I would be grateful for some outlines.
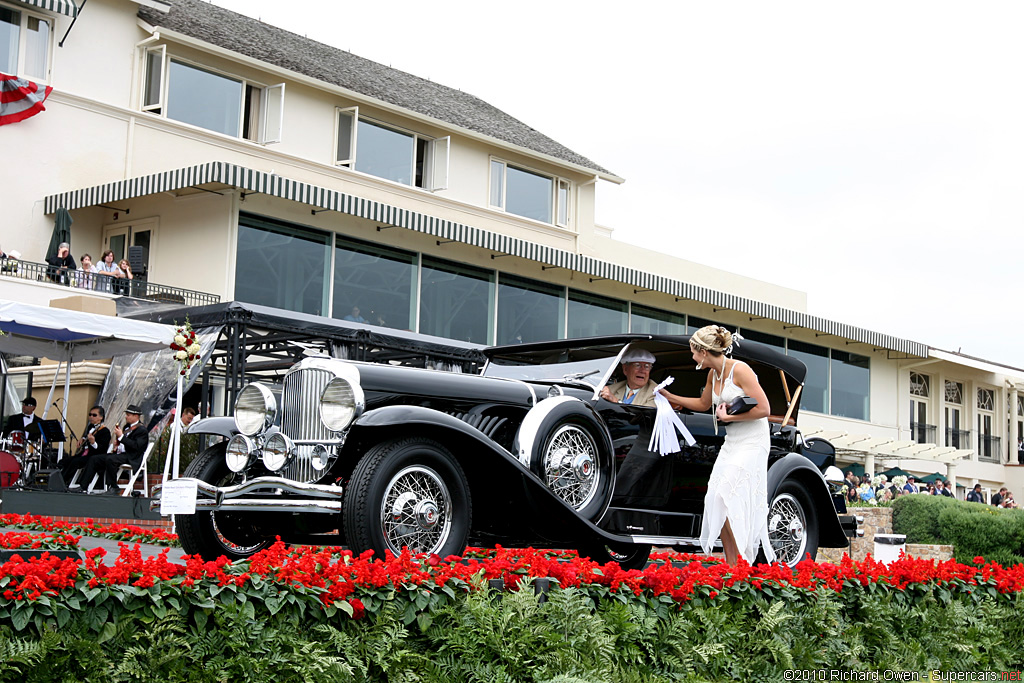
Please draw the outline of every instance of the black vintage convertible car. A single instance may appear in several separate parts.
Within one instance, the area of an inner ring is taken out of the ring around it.
[[[656,409],[610,402],[599,397],[601,387],[616,379],[623,352],[640,347],[656,355],[652,379],[674,376],[673,393],[698,396],[708,372],[694,370],[687,337],[633,334],[489,348],[482,376],[324,358],[306,358],[288,370],[281,385],[253,382],[240,391],[233,417],[195,421],[188,432],[218,434],[228,439],[202,452],[183,473],[196,487],[195,513],[175,515],[184,550],[207,557],[243,558],[267,546],[276,536],[293,543],[343,544],[355,551],[400,552],[402,548],[441,555],[460,554],[467,544],[575,548],[599,561],[615,560],[628,567],[643,566],[652,546],[697,550],[707,481],[728,427],[714,428],[711,414],[679,414],[697,442],[665,457],[647,450]],[[801,362],[764,345],[744,340],[734,353],[756,371],[771,405],[772,441],[768,468],[769,534],[779,560],[792,565],[823,547],[846,547],[852,517],[840,522],[842,474],[834,466],[834,449],[826,441],[801,438],[795,426],[805,368]]]

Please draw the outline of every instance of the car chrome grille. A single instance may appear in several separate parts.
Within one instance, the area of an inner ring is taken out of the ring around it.
[[[295,441],[312,441],[321,442],[337,438],[337,433],[329,431],[322,423],[319,416],[319,399],[324,388],[334,377],[333,373],[320,369],[302,369],[286,375],[282,394],[281,421],[281,431]],[[313,468],[311,462],[314,445],[297,445],[296,454],[289,465],[280,472],[280,476],[296,481],[307,483],[316,481],[323,473]]]
[[[474,427],[483,433],[489,438],[494,439],[495,435],[502,426],[507,422],[507,418],[498,416],[487,416],[476,413],[449,412],[449,414],[461,420]]]

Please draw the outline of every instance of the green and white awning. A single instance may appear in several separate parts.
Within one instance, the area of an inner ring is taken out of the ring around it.
[[[14,1],[41,9],[65,15],[73,18],[77,16],[79,9],[74,0],[16,0]]]
[[[45,213],[51,214],[61,207],[71,210],[212,183],[223,184],[249,192],[257,192],[432,235],[445,240],[451,240],[571,270],[597,278],[613,280],[642,289],[651,290],[796,326],[916,357],[928,357],[928,345],[825,319],[633,268],[562,250],[306,183],[224,162],[212,162],[53,195],[45,198]]]

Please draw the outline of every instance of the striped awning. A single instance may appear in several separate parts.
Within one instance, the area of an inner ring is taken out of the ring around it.
[[[73,18],[77,16],[79,9],[74,0],[16,0],[15,1],[41,9],[65,15]]]
[[[212,162],[53,195],[45,197],[45,213],[51,214],[61,207],[71,210],[212,183],[219,183],[251,192],[257,192],[428,234],[438,237],[575,271],[597,278],[613,280],[642,289],[651,290],[768,319],[888,350],[923,358],[928,356],[928,345],[837,322],[602,260],[393,206],[310,184],[224,162]]]

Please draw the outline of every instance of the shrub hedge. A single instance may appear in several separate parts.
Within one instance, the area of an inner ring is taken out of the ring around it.
[[[893,529],[895,533],[905,534],[909,543],[938,544],[953,544],[956,560],[969,563],[974,557],[981,556],[1006,566],[1024,562],[1024,509],[1004,509],[980,503],[973,503],[942,496],[915,495],[901,497],[895,501],[893,508]]]

